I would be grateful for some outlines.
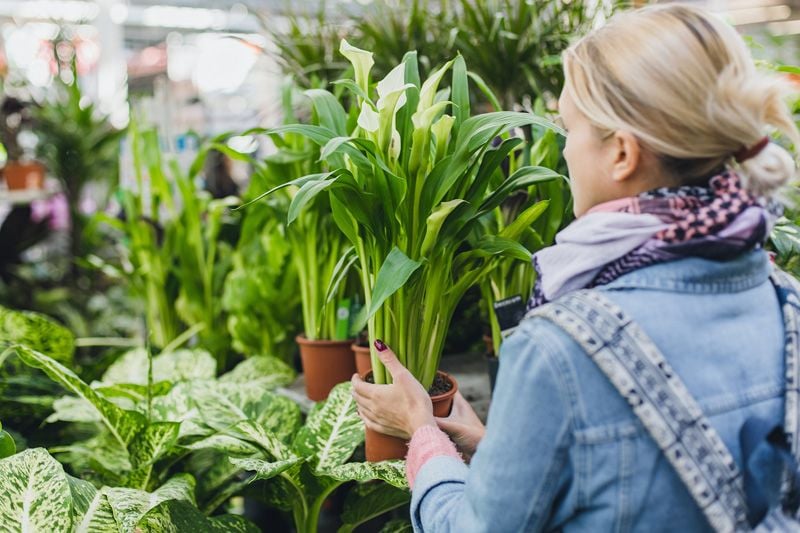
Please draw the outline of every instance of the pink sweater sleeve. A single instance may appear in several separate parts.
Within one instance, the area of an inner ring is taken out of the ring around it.
[[[406,459],[406,473],[409,484],[409,487],[413,489],[414,481],[418,472],[427,461],[432,458],[438,456],[449,456],[462,460],[455,446],[446,434],[437,427],[428,425],[418,428],[413,435],[409,445],[409,450]]]

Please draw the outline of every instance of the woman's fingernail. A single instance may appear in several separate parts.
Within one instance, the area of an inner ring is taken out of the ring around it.
[[[387,347],[382,340],[378,339],[373,343],[378,351],[381,352],[386,351]]]

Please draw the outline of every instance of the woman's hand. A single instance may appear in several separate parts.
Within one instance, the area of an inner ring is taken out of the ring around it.
[[[427,425],[436,426],[430,397],[425,389],[399,361],[393,352],[381,340],[376,340],[375,344],[379,357],[392,377],[393,383],[388,385],[382,384],[370,384],[361,379],[357,374],[352,377],[353,394],[358,406],[358,411],[367,428],[381,433],[406,439],[410,439],[418,428]]]
[[[451,413],[447,418],[435,418],[437,425],[450,436],[465,460],[469,461],[485,433],[485,427],[471,406],[460,392],[456,392],[453,402]]]

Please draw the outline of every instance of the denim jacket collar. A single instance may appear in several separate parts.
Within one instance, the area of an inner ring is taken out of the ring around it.
[[[766,281],[773,269],[768,254],[763,250],[754,250],[729,261],[716,261],[699,258],[689,258],[658,264],[631,272],[606,285],[597,288],[601,290],[615,290],[637,288],[689,293],[716,293],[744,291],[755,287]]]

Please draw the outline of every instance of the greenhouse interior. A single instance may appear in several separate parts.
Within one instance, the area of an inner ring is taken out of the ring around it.
[[[0,0],[0,532],[521,532],[800,531],[800,0],[56,0]]]

